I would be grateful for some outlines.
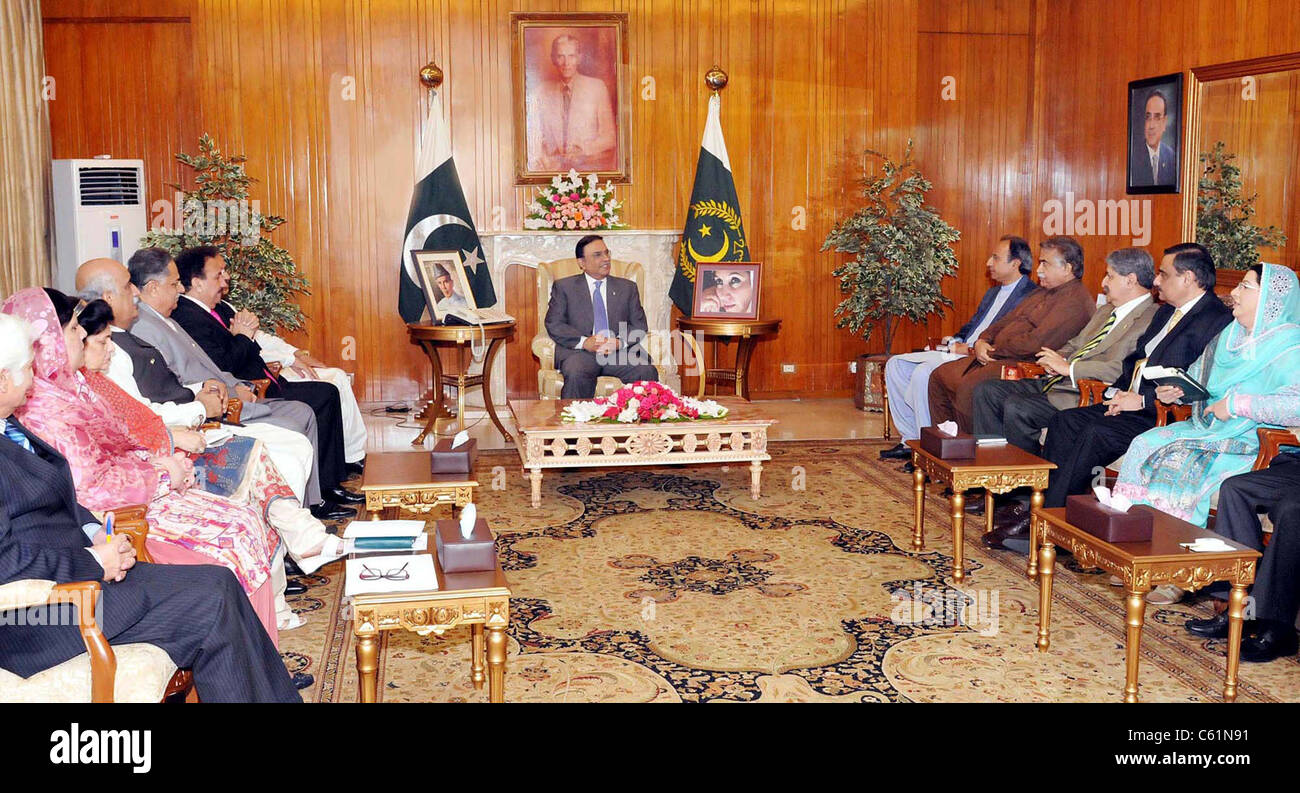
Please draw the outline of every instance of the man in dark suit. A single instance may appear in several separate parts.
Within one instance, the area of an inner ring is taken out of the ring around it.
[[[1214,532],[1263,553],[1250,595],[1253,600],[1253,621],[1244,633],[1240,659],[1247,662],[1264,662],[1296,654],[1300,647],[1295,626],[1297,614],[1300,609],[1300,453],[1293,450],[1277,455],[1268,468],[1230,477],[1220,487]],[[1226,610],[1210,618],[1188,620],[1184,626],[1193,635],[1210,638],[1228,638],[1228,614]],[[1273,525],[1272,540],[1267,546],[1263,545],[1259,509],[1265,509]],[[1227,599],[1229,586],[1221,582],[1206,589],[1217,598]]]
[[[1150,92],[1144,102],[1144,121],[1142,142],[1135,141],[1131,148],[1130,161],[1131,182],[1135,186],[1171,185],[1177,184],[1178,172],[1177,158],[1174,151],[1163,139],[1168,123],[1168,99],[1162,91],[1158,89]]]
[[[70,468],[63,457],[13,418],[13,411],[24,402],[32,380],[31,327],[15,317],[0,314],[0,584],[31,578],[59,582],[102,581],[100,625],[110,644],[148,643],[163,649],[179,668],[191,668],[199,698],[212,702],[297,702],[302,701],[274,646],[232,572],[216,565],[160,565],[137,563],[129,540],[124,534],[106,538],[95,516],[77,503]],[[87,652],[70,606],[29,608],[26,618],[7,621],[0,629],[0,666],[25,678]]]
[[[547,333],[555,343],[555,361],[564,378],[561,396],[566,399],[591,399],[594,393],[598,376],[613,376],[625,382],[658,380],[658,373],[642,343],[649,328],[635,282],[609,275],[611,258],[605,242],[598,235],[587,235],[578,240],[575,251],[582,274],[557,280],[553,285],[545,320]]]
[[[302,402],[309,406],[316,417],[319,476],[323,493],[329,498],[340,503],[360,503],[363,499],[338,485],[346,476],[341,403],[338,390],[331,384],[321,381],[291,382],[270,372],[261,356],[261,348],[253,338],[259,328],[257,318],[249,312],[230,313],[224,318],[218,308],[229,284],[224,259],[215,246],[200,246],[183,251],[175,260],[183,292],[171,316],[221,369],[245,380],[269,379],[266,397]]]
[[[995,285],[986,292],[973,315],[953,336],[943,339],[949,347],[949,352],[933,350],[890,356],[885,367],[886,392],[889,396],[890,414],[900,438],[900,443],[879,453],[881,459],[910,460],[912,453],[905,441],[919,439],[920,429],[930,425],[928,386],[931,373],[942,364],[970,352],[970,346],[983,331],[1017,306],[1024,297],[1038,288],[1028,276],[1034,265],[1032,250],[1023,238],[1009,235],[1001,238],[986,261],[986,268]]]
[[[1155,426],[1155,385],[1138,377],[1144,365],[1188,368],[1232,318],[1231,312],[1213,292],[1215,272],[1212,256],[1201,246],[1191,242],[1166,248],[1154,284],[1163,302],[1109,389],[1105,403],[1061,411],[1051,419],[1042,456],[1058,466],[1051,473],[1043,504],[1048,507],[1064,507],[1067,495],[1089,493],[1100,471],[1125,453],[1133,438]],[[996,517],[996,531],[986,536],[994,548],[1004,538],[1022,534],[1028,524],[1028,507],[1017,502]]]

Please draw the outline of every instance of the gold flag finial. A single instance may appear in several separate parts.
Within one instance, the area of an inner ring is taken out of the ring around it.
[[[707,86],[714,92],[719,92],[727,86],[729,80],[727,73],[715,64],[711,69],[706,72],[704,79]]]
[[[422,83],[429,88],[438,89],[443,82],[444,78],[443,70],[435,63],[431,61],[422,68],[419,72],[419,78]]]

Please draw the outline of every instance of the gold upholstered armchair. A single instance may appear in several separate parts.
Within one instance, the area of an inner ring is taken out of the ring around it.
[[[538,264],[536,277],[538,332],[532,341],[532,351],[539,361],[538,388],[540,398],[546,400],[559,399],[564,380],[555,363],[555,343],[546,332],[544,320],[549,303],[552,286],[556,280],[580,273],[576,257]],[[644,345],[659,373],[660,382],[677,388],[676,364],[671,353],[671,338],[668,330],[651,328],[648,333]],[[634,281],[644,302],[645,284],[645,271],[641,263],[613,260],[611,264],[610,275]],[[623,385],[617,378],[603,376],[597,379],[596,396],[607,396]]]
[[[185,696],[185,701],[196,701],[191,672],[178,669],[166,652],[154,645],[143,643],[110,646],[97,621],[101,584],[98,580],[60,584],[47,580],[17,580],[0,586],[0,612],[67,603],[75,607],[79,629],[87,652],[25,679],[0,668],[0,702],[157,702]],[[116,532],[130,536],[139,561],[151,561],[145,545],[148,529],[143,506],[116,509]]]

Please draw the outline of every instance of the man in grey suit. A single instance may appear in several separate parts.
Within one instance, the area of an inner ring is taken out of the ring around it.
[[[168,366],[182,383],[200,383],[214,379],[244,402],[241,419],[245,423],[266,423],[299,433],[310,441],[313,452],[312,468],[303,501],[311,507],[312,514],[321,519],[338,519],[355,516],[355,511],[338,503],[323,503],[318,464],[319,455],[315,414],[306,404],[289,400],[257,399],[249,384],[220,369],[193,339],[169,319],[180,296],[178,269],[170,254],[160,248],[143,248],[134,253],[128,264],[131,282],[139,292],[139,316],[129,330],[130,334],[150,344],[161,352]]]
[[[598,376],[613,376],[623,381],[658,380],[658,373],[643,345],[648,325],[635,282],[609,275],[611,259],[608,247],[599,235],[586,235],[579,240],[575,249],[581,274],[557,280],[553,285],[545,320],[546,331],[556,345],[555,360],[565,380],[560,397],[567,399],[591,399],[594,393]]]

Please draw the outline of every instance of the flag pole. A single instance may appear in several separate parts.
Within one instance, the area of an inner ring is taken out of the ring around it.
[[[440,87],[444,79],[444,75],[443,71],[436,63],[431,61],[419,70],[419,79],[424,85],[432,89],[436,89]]]

